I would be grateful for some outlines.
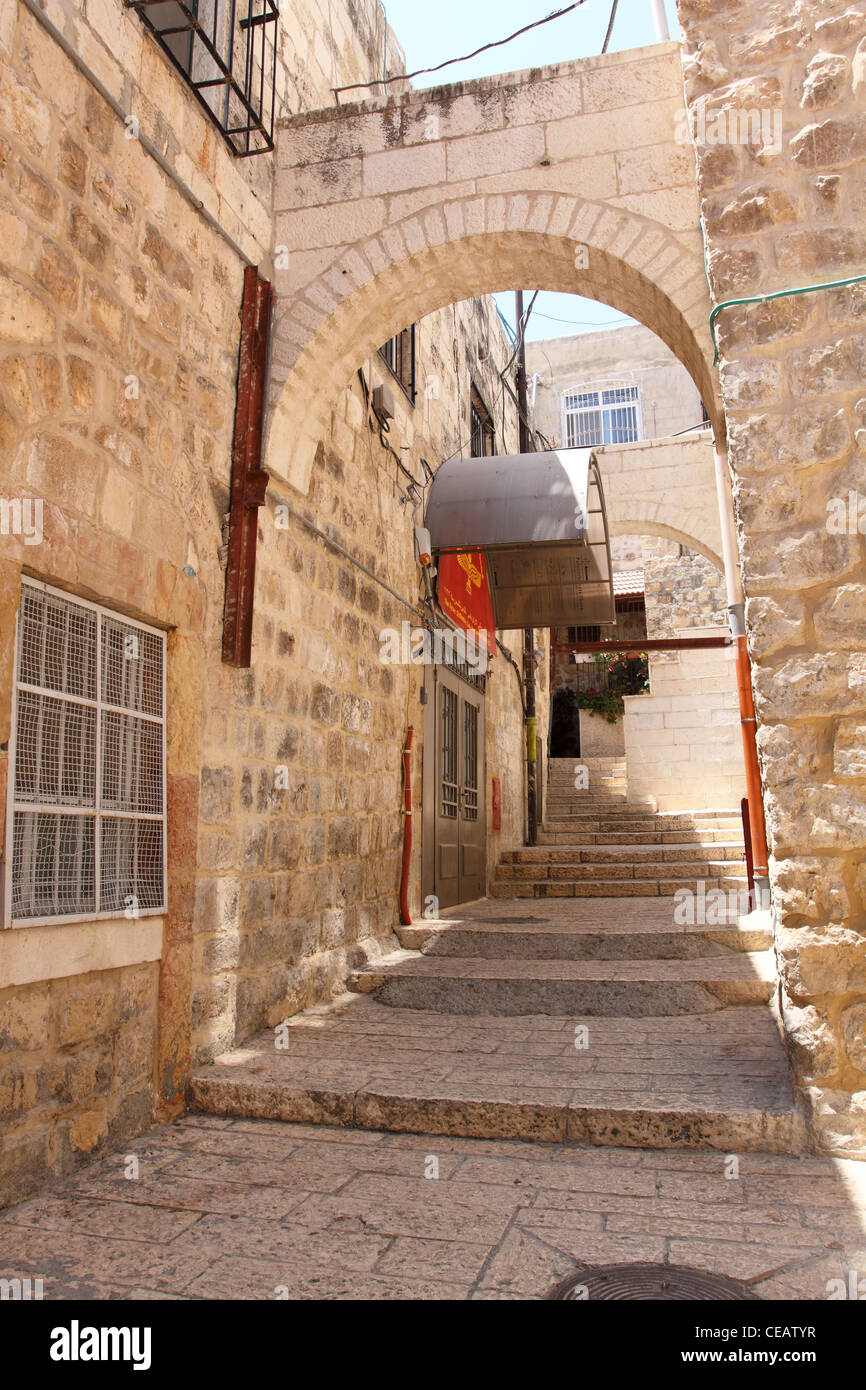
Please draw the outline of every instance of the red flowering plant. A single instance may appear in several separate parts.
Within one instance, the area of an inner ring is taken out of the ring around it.
[[[613,650],[609,652],[594,654],[593,661],[600,678],[598,687],[591,687],[585,691],[575,693],[576,706],[615,724],[624,712],[624,697],[648,692],[650,687],[648,657],[647,653],[632,653]]]

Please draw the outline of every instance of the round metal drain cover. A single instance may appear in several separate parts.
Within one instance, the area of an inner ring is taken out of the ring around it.
[[[621,1264],[601,1267],[586,1267],[557,1284],[545,1297],[549,1300],[581,1301],[603,1300],[760,1301],[748,1286],[728,1277],[690,1268],[652,1264]]]

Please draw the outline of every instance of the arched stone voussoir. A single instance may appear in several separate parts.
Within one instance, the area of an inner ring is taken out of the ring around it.
[[[651,536],[676,542],[700,554],[723,574],[724,564],[722,556],[713,549],[701,534],[703,528],[700,516],[665,514],[665,520],[651,519],[641,516],[612,516],[608,511],[608,524],[611,537],[626,536]]]
[[[631,212],[572,195],[530,192],[508,196],[474,194],[416,213],[371,236],[338,250],[328,267],[287,302],[281,302],[277,283],[276,338],[282,348],[268,430],[266,468],[302,493],[307,492],[315,451],[309,443],[326,432],[330,409],[358,366],[395,332],[452,302],[527,286],[593,298],[645,324],[663,340],[691,374],[715,424],[720,420],[715,374],[711,364],[709,334],[698,327],[709,322],[709,292],[702,317],[693,292],[703,265],[694,238],[682,239],[660,225]],[[667,292],[647,270],[654,263],[667,279]],[[684,266],[674,285],[669,274],[676,265]]]

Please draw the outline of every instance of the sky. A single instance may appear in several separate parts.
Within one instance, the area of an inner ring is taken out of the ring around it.
[[[568,0],[383,0],[388,20],[405,52],[409,72],[465,54],[564,7]],[[610,16],[612,0],[586,0],[580,8],[509,43],[437,73],[412,79],[416,89],[600,54]],[[528,341],[618,326],[633,322],[608,306],[576,296],[543,292],[536,302],[527,332]],[[643,46],[657,42],[650,0],[619,0],[608,52]],[[501,312],[513,327],[515,318],[513,292],[496,296]],[[671,37],[679,38],[674,0],[664,0]]]

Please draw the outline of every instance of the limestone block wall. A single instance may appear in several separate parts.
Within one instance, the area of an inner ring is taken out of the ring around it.
[[[338,401],[317,454],[305,499],[274,479],[260,517],[252,671],[239,673],[215,666],[209,672],[200,802],[199,873],[195,907],[192,1018],[193,1059],[201,1062],[309,1005],[342,990],[350,968],[394,945],[402,848],[401,758],[406,725],[414,725],[413,788],[415,808],[421,811],[424,746],[421,667],[383,664],[381,633],[417,623],[416,614],[302,524],[305,515],[413,606],[422,598],[412,532],[422,515],[405,492],[411,475],[426,487],[423,458],[433,467],[453,453],[469,455],[469,403],[473,384],[493,416],[498,451],[516,450],[516,414],[504,409],[500,372],[512,354],[493,308],[483,299],[452,306],[419,322],[416,335],[417,399],[413,407],[378,354],[365,363]],[[524,801],[520,699],[515,674],[500,655],[492,662],[487,707],[486,810],[490,817],[490,777],[501,777],[503,796],[503,830],[490,838],[490,859],[522,842]],[[394,397],[395,416],[384,439],[372,424],[366,395],[382,383]],[[421,817],[417,814],[411,881],[412,911],[421,911]],[[523,634],[504,634],[519,658]]]
[[[651,638],[674,637],[689,629],[725,625],[727,618],[727,596],[724,574],[705,557],[675,543],[654,539],[643,539],[647,636]]]
[[[795,1074],[807,1092],[818,1142],[840,1151],[866,1155],[866,886],[862,866],[866,844],[866,768],[861,753],[866,712],[864,605],[866,598],[866,543],[857,518],[836,533],[828,525],[828,502],[862,496],[866,488],[864,389],[866,300],[863,285],[724,309],[719,316],[720,369],[740,538],[769,833],[784,1011]],[[679,0],[687,96],[693,115],[711,289],[715,301],[823,283],[863,273],[866,262],[866,120],[863,107],[865,47],[863,6],[817,0],[770,10],[755,0]],[[739,113],[764,113],[765,134],[743,140]]]
[[[167,754],[169,909],[162,919],[19,929],[0,934],[0,1058],[7,1083],[0,1105],[0,1204],[181,1107],[190,1063],[190,1010],[202,728],[213,671],[219,664],[223,579],[218,557],[229,474],[243,261],[190,204],[30,13],[14,0],[0,14],[0,498],[38,498],[44,506],[41,542],[0,534],[0,822],[5,820],[14,628],[21,571],[169,630]],[[135,15],[116,0],[54,0],[47,12],[85,61],[249,258],[267,268],[272,246],[270,157],[237,161]],[[327,11],[306,2],[286,12],[280,82],[290,109],[329,100],[331,83],[381,73],[384,34],[378,2],[338,0]],[[147,982],[146,1002],[123,1002],[138,977]],[[233,675],[239,699],[253,699],[246,675]],[[48,937],[63,931],[63,948],[47,950]]]
[[[619,757],[625,753],[624,725],[621,718],[613,725],[605,719],[586,710],[579,710],[581,757]]]
[[[562,414],[563,394],[572,390],[623,383],[638,386],[643,440],[666,438],[700,424],[702,417],[700,394],[689,373],[669,348],[649,329],[638,324],[562,337],[551,337],[527,344],[527,370],[530,381],[535,378],[535,425],[560,448],[566,443]]]
[[[41,1186],[47,1174],[62,1175],[104,1148],[118,1148],[150,1126],[153,1112],[153,1037],[157,1027],[158,965],[154,963],[82,974],[0,989],[0,1132],[3,1138],[2,1202],[15,1202]]]
[[[629,800],[655,800],[661,812],[705,808],[738,810],[746,791],[735,672],[731,649],[690,649],[664,654],[668,660],[658,661],[656,653],[650,654],[650,694],[626,697],[623,722]],[[699,635],[722,635],[725,629],[704,630]]]
[[[658,439],[620,446],[607,446],[596,451],[602,476],[609,527],[612,538],[639,536],[672,540],[705,556],[713,564],[721,570],[721,539],[714,473],[712,440],[709,432],[677,439]]]

